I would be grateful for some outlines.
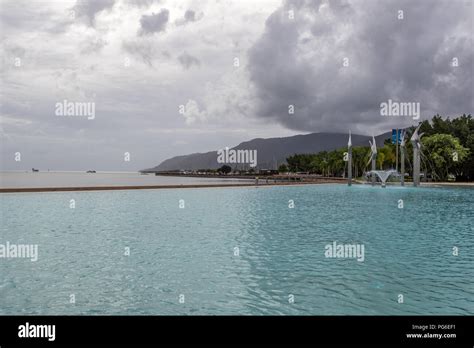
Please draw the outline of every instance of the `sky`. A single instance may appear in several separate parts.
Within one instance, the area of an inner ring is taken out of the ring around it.
[[[473,112],[474,70],[473,30],[474,6],[472,0],[258,0],[180,0],[10,1],[0,0],[0,157],[0,170],[27,170],[31,169],[132,171],[152,167],[173,156],[216,150],[255,138],[281,137],[314,132],[349,132],[367,135],[377,134],[412,125],[436,114],[453,117]],[[419,104],[420,116],[381,116],[381,103],[389,101]],[[94,116],[58,114],[58,105],[66,103],[94,105]]]

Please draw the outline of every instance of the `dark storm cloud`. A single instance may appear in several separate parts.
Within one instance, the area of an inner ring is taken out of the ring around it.
[[[422,118],[429,118],[435,113],[453,116],[473,112],[473,53],[471,40],[472,4],[464,1],[325,1],[307,1],[287,2],[267,19],[265,31],[250,50],[248,67],[251,79],[257,89],[257,115],[262,118],[273,119],[291,129],[311,131],[345,131],[350,128],[362,131],[367,127],[371,128],[404,122],[413,123],[412,119],[381,118],[379,104],[389,99],[405,102],[420,102]],[[288,105],[295,105],[295,115],[288,114]],[[457,58],[460,66],[452,67],[453,58]],[[343,67],[344,58],[348,58],[349,66]],[[399,10],[403,11],[403,19],[398,19]],[[293,20],[289,11],[295,11]]]
[[[146,43],[134,41],[126,41],[122,43],[123,49],[130,54],[139,58],[139,59],[150,67],[153,67],[153,61],[155,56],[155,52],[152,45]]]
[[[140,35],[148,34],[152,34],[158,32],[164,31],[169,20],[169,10],[165,9],[161,9],[159,13],[156,14],[154,13],[150,15],[143,15],[140,20],[141,29],[140,30]]]
[[[200,65],[200,61],[195,57],[192,56],[185,52],[178,56],[178,60],[183,67],[186,70],[192,67],[193,65],[198,66]]]
[[[76,18],[81,18],[85,19],[88,25],[93,26],[95,21],[96,14],[108,8],[112,8],[116,0],[78,0],[73,8],[72,8],[75,12]]]
[[[185,25],[189,23],[197,22],[198,21],[203,17],[203,13],[201,11],[198,15],[194,10],[187,9],[189,10],[186,10],[183,17],[182,18],[178,18],[175,22],[176,25],[179,26]]]
[[[191,10],[187,10],[185,13],[184,17],[186,21],[192,22],[196,20],[195,12]]]

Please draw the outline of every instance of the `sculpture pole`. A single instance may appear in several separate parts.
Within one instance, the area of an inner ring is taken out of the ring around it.
[[[401,164],[400,162],[401,168],[401,186],[404,186],[405,168],[405,131],[403,131],[402,138],[400,146],[401,154]]]
[[[420,159],[421,143],[420,141],[422,134],[421,135],[418,133],[421,126],[421,122],[420,124],[415,130],[411,138],[411,140],[413,147],[413,184],[415,187],[419,186],[420,182]]]
[[[372,186],[375,186],[375,183],[376,179],[374,171],[376,170],[376,165],[377,149],[375,139],[373,135],[372,143],[371,144],[369,139],[369,143],[371,146],[371,152],[372,170]]]
[[[351,186],[352,184],[352,147],[351,136],[351,132],[349,131],[348,150],[348,186]]]

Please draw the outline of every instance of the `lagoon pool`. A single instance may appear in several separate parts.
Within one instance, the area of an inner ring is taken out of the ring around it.
[[[38,261],[23,258],[0,258],[0,314],[30,314],[219,315],[234,314],[257,315],[430,315],[474,315],[474,190],[467,188],[415,188],[330,185],[306,185],[285,187],[215,188],[92,192],[0,194],[0,243],[32,244],[38,246]],[[335,243],[364,245],[364,260],[325,257],[326,246]]]

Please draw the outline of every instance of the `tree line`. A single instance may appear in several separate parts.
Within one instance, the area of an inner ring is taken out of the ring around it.
[[[474,177],[474,120],[471,115],[465,115],[452,119],[448,118],[444,119],[439,115],[435,115],[430,121],[426,120],[421,123],[420,132],[424,134],[421,140],[422,145],[421,166],[423,172],[435,181],[445,181],[452,178],[458,181],[473,181]],[[286,159],[287,164],[282,164],[279,168],[279,172],[305,172],[327,176],[343,176],[347,171],[347,163],[344,159],[348,148],[343,148],[331,151],[324,151],[314,154],[294,154]],[[368,162],[370,154],[370,146],[354,146],[352,150],[353,174],[355,178],[360,177],[371,168]],[[394,169],[396,161],[396,145],[391,143],[391,139],[387,139],[382,147],[378,148],[376,166],[378,170]],[[412,173],[412,166],[413,148],[409,140],[415,129],[415,125],[406,129],[405,142],[406,147],[405,164],[406,173]]]

